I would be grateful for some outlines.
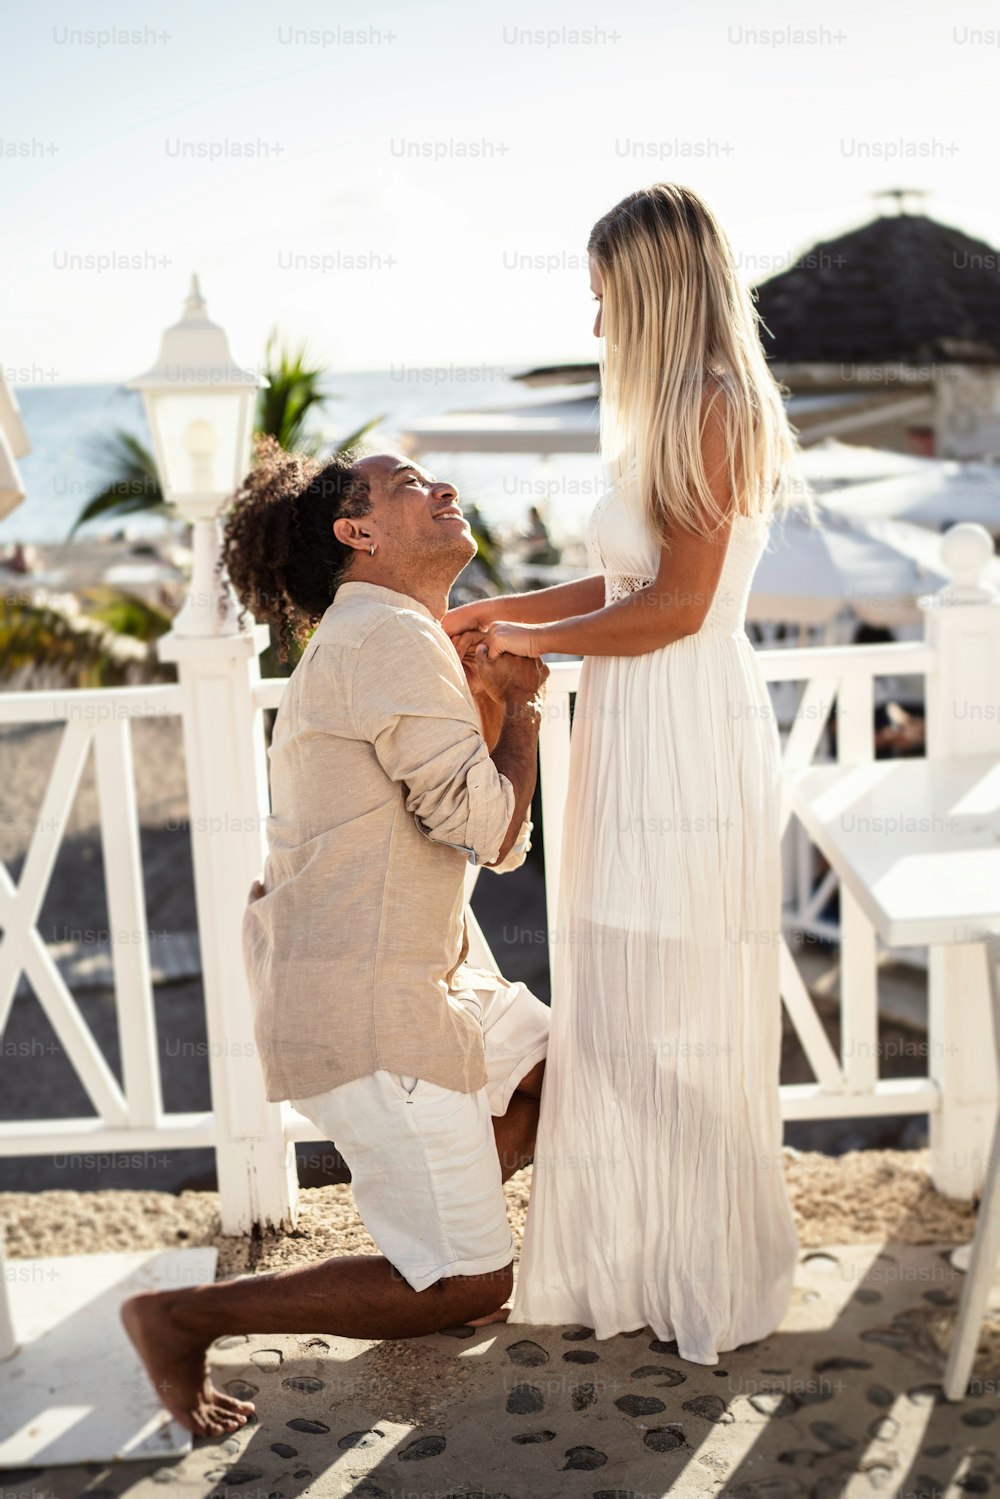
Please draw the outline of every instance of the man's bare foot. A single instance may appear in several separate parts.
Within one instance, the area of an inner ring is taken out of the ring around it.
[[[504,1306],[489,1314],[477,1319],[467,1321],[464,1325],[475,1327],[483,1326],[502,1321],[506,1322],[509,1318],[511,1307]]]
[[[184,1331],[173,1311],[179,1296],[169,1293],[143,1293],[127,1300],[121,1308],[121,1319],[165,1408],[178,1423],[197,1436],[224,1436],[245,1425],[254,1408],[252,1403],[238,1400],[218,1390],[211,1382],[203,1342]]]

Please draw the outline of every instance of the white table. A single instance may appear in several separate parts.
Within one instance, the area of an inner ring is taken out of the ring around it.
[[[810,768],[789,777],[790,802],[807,831],[889,947],[982,942],[989,977],[997,1064],[1000,1069],[1000,760],[993,756],[923,760],[882,760],[851,766],[835,765]],[[948,1400],[965,1397],[1000,1247],[1000,1113],[998,1109],[969,1264],[942,1386]]]

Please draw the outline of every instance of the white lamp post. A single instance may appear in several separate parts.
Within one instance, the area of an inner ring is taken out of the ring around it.
[[[266,754],[255,695],[261,681],[258,654],[268,646],[269,628],[247,615],[239,628],[236,601],[227,578],[217,579],[220,510],[248,471],[256,391],[267,382],[234,364],[224,332],[209,321],[195,277],[180,321],[165,332],[157,365],[129,385],[142,391],[164,497],[194,524],[194,565],[191,592],[170,631],[156,642],[159,659],[176,665],[180,694],[210,1070],[223,1233],[245,1233],[254,1225],[294,1222],[297,1185],[294,1146],[286,1137],[280,1106],[267,1100],[252,1029],[252,1006],[239,942],[250,883],[261,874],[266,856],[265,822],[269,801]]]
[[[158,473],[165,498],[193,523],[193,569],[190,594],[173,624],[173,633],[183,637],[210,637],[238,633],[237,604],[227,579],[217,582],[214,570],[219,551],[219,510],[241,482],[248,468],[257,390],[268,383],[263,377],[234,365],[225,332],[208,319],[197,276],[193,276],[182,319],[164,332],[158,361],[150,371],[128,382],[128,388],[142,391]]]

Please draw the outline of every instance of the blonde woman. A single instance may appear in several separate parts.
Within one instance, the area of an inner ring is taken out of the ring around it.
[[[647,1327],[691,1362],[715,1365],[719,1354],[772,1333],[787,1307],[798,1250],[784,1177],[778,1083],[781,1030],[778,966],[780,932],[779,743],[765,683],[744,627],[746,600],[774,511],[790,493],[796,453],[778,389],[766,365],[751,297],[738,278],[729,241],[705,202],[685,186],[662,184],[631,194],[596,224],[588,244],[602,358],[601,446],[610,483],[587,523],[594,574],[576,583],[454,610],[443,621],[461,653],[482,635],[496,654],[577,653],[585,657],[574,713],[559,909],[549,917],[554,956],[553,1023],[525,1238],[511,1322],[586,1325],[602,1338]]]

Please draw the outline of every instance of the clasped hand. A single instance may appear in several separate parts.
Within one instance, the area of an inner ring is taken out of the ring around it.
[[[458,628],[449,632],[474,696],[483,704],[483,698],[501,706],[512,698],[528,699],[535,694],[549,675],[548,667],[527,648],[528,627],[505,621],[494,622],[460,618],[455,621]]]
[[[537,633],[535,627],[511,621],[497,620],[482,625],[463,628],[452,635],[453,644],[463,660],[481,644],[485,645],[488,659],[494,662],[502,653],[523,657],[538,657],[541,653],[537,645]]]

